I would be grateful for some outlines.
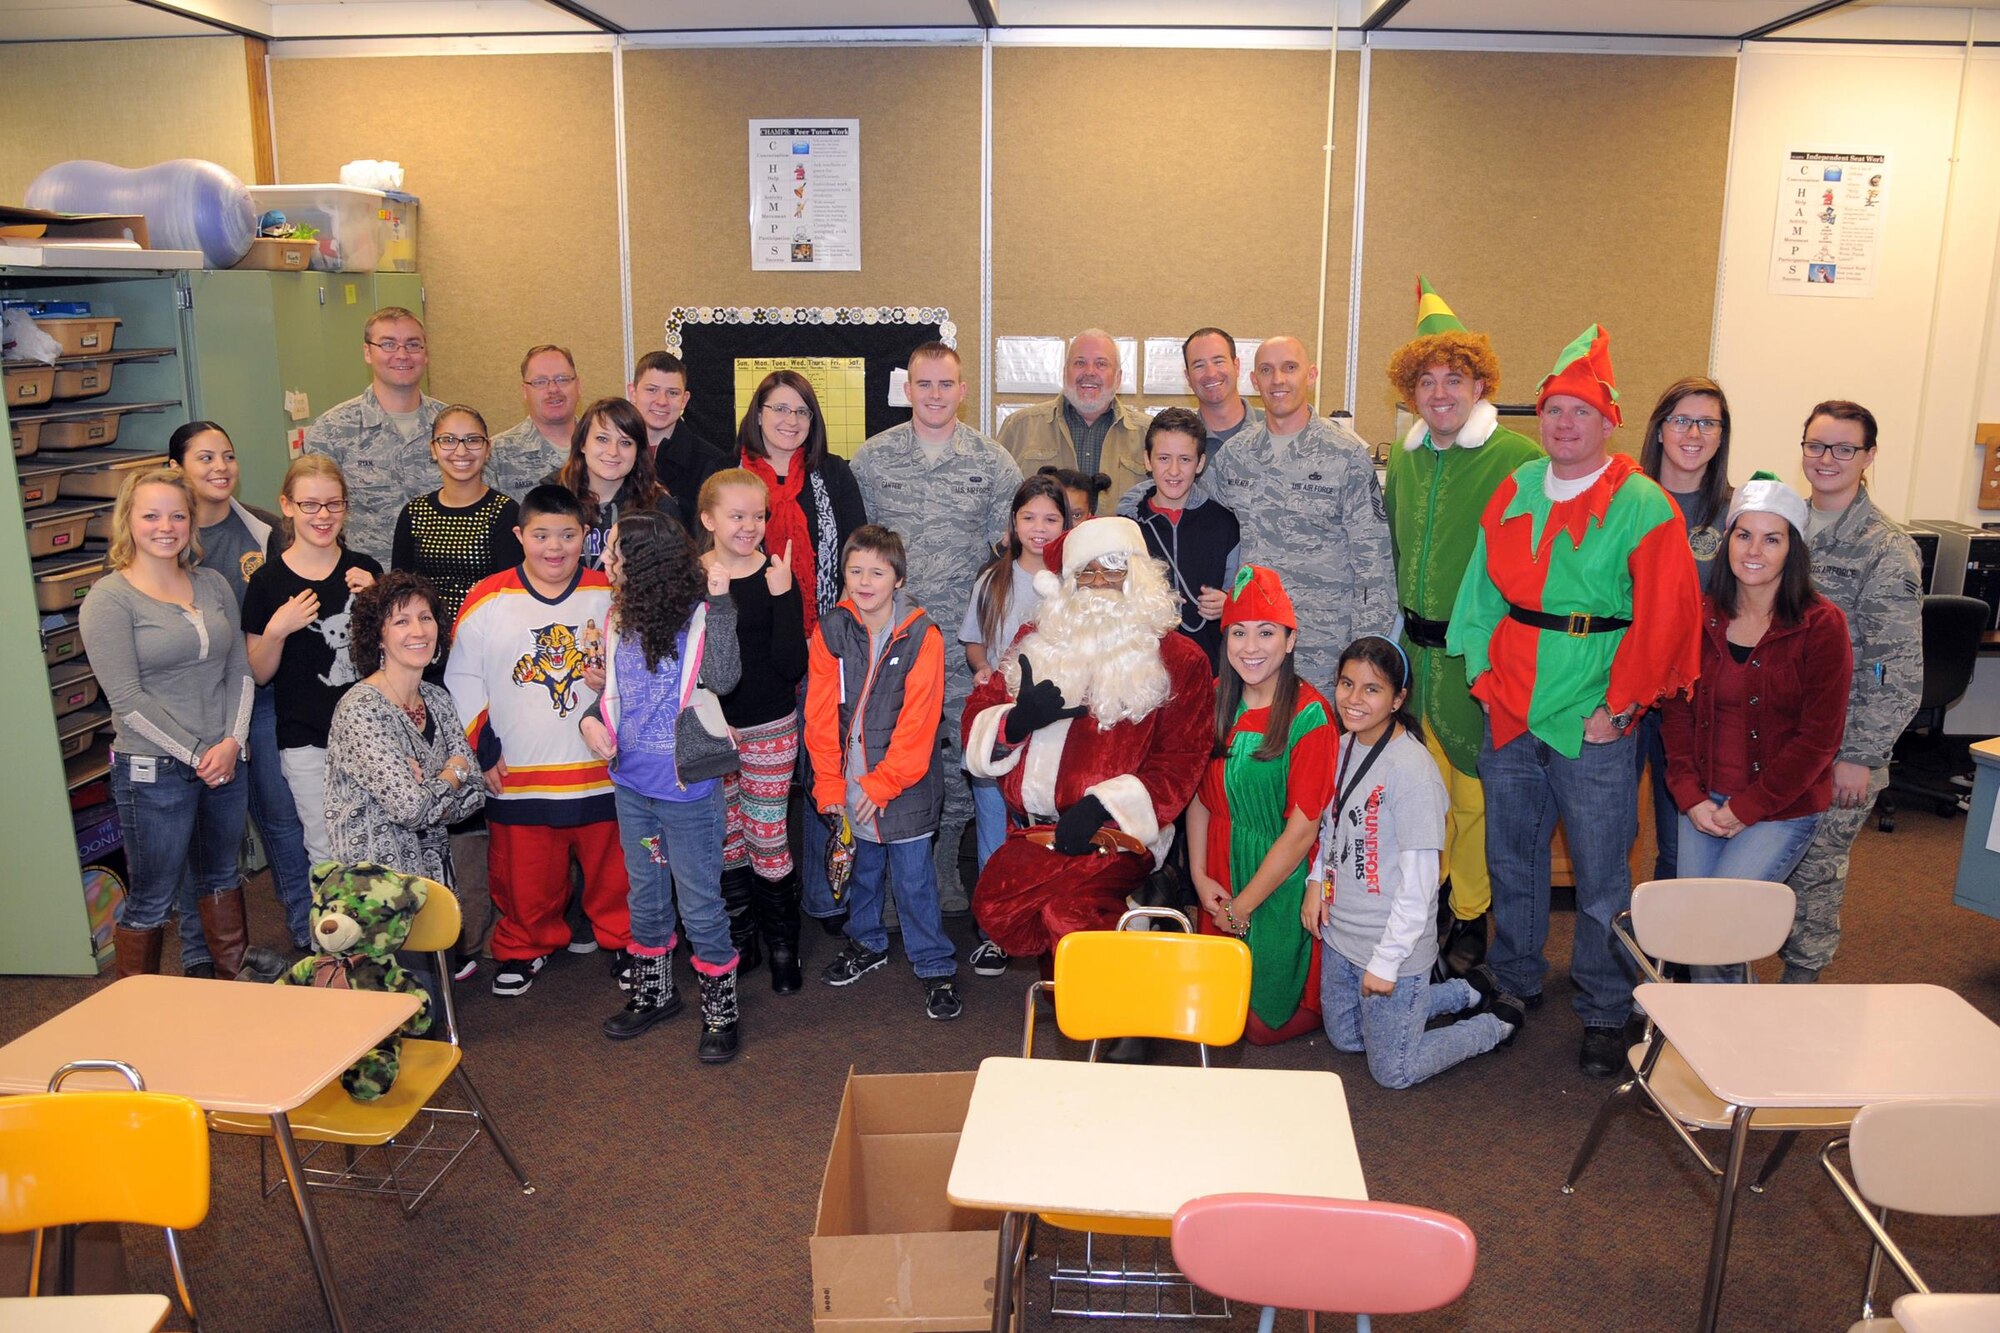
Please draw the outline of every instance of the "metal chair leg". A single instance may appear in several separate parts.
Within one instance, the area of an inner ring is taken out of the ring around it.
[[[319,1226],[315,1207],[288,1119],[282,1112],[271,1116],[274,1139],[285,1177],[289,1185],[308,1251],[313,1263],[330,1323],[336,1333],[350,1333],[350,1327],[340,1302],[324,1237]]]
[[[1780,1168],[1799,1137],[1799,1131],[1786,1131],[1779,1134],[1775,1143],[1766,1156],[1755,1179],[1750,1186],[1751,1193],[1762,1195],[1768,1183]]]
[[[1636,1078],[1629,1078],[1610,1092],[1600,1107],[1572,1164],[1561,1191],[1567,1195],[1575,1193],[1575,1184],[1592,1159],[1613,1116],[1638,1085]]]
[[[480,1125],[490,1138],[506,1164],[519,1181],[523,1195],[530,1195],[536,1192],[502,1133],[488,1112],[461,1062],[455,1071],[455,1075],[467,1097]]]
[[[164,1228],[165,1242],[178,1295],[192,1331],[200,1329],[200,1322],[191,1292],[177,1235],[172,1228]]]
[[[1876,1318],[1874,1300],[1880,1275],[1884,1253],[1882,1245],[1878,1242],[1871,1241],[1869,1260],[1866,1269],[1862,1308],[1863,1320]],[[1889,1212],[1885,1206],[1875,1209],[1877,1219],[1885,1231]]]

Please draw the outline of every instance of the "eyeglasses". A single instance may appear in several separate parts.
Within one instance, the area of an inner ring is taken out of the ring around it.
[[[541,392],[551,387],[566,388],[576,383],[578,377],[572,374],[565,375],[541,376],[523,382],[526,386]]]
[[[433,436],[433,443],[441,453],[476,453],[486,448],[490,439],[484,435],[473,434],[465,435],[446,435]]]
[[[1127,571],[1124,567],[1110,568],[1094,564],[1078,571],[1075,582],[1079,588],[1111,588],[1122,587],[1127,577]]]
[[[1699,418],[1676,414],[1665,419],[1665,424],[1682,433],[1695,433],[1705,436],[1713,436],[1720,432],[1722,424],[1721,419],[1705,417]]]
[[[348,511],[349,505],[345,499],[327,502],[307,501],[294,501],[293,506],[303,514],[309,517],[315,517],[323,513],[337,516]]]
[[[774,413],[784,417],[789,417],[803,424],[808,422],[812,419],[813,413],[811,408],[804,406],[794,408],[772,403],[763,404],[763,410]]]
[[[426,343],[419,337],[400,341],[393,339],[363,340],[384,353],[394,354],[398,352],[421,353],[425,350]]]
[[[1851,461],[1859,454],[1866,451],[1865,446],[1844,443],[1838,444],[1829,444],[1811,439],[1802,440],[1802,449],[1805,456],[1811,458],[1818,458],[1830,453],[1836,459],[1842,462]]]

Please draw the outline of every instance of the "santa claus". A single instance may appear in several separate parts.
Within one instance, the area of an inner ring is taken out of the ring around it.
[[[972,897],[975,916],[994,943],[1011,955],[1043,953],[1070,930],[1114,928],[1130,892],[1164,861],[1179,817],[1199,783],[1213,740],[1214,685],[1203,652],[1180,633],[1177,601],[1161,562],[1149,556],[1138,524],[1121,516],[1086,520],[1064,536],[1059,545],[1060,579],[1050,570],[1036,576],[1041,606],[994,674],[969,697],[964,720],[966,766],[973,775],[997,780],[1011,816],[1008,839],[988,860]]]

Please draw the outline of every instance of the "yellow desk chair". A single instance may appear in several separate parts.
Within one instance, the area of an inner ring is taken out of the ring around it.
[[[199,1105],[184,1096],[145,1092],[139,1073],[121,1062],[92,1060],[68,1063],[52,1077],[49,1093],[0,1097],[0,1233],[33,1232],[27,1295],[39,1295],[45,1229],[94,1222],[112,1222],[161,1227],[180,1301],[192,1328],[200,1327],[175,1231],[196,1226],[206,1217],[210,1196],[210,1156],[207,1129]],[[89,1070],[122,1073],[135,1089],[129,1092],[58,1092],[68,1074]]]
[[[1209,1066],[1208,1046],[1228,1046],[1241,1039],[1246,1024],[1251,982],[1251,952],[1241,940],[1220,935],[1197,935],[1186,916],[1170,908],[1135,908],[1123,914],[1115,931],[1074,931],[1057,943],[1053,981],[1036,981],[1027,992],[1023,1058],[1032,1057],[1037,994],[1052,993],[1058,1029],[1072,1040],[1090,1042],[1089,1060],[1096,1061],[1102,1041],[1126,1036],[1195,1042],[1201,1066]],[[1040,1222],[1085,1236],[1081,1266],[1068,1265],[1058,1247],[1051,1275],[1051,1314],[1166,1319],[1229,1318],[1228,1302],[1202,1310],[1199,1290],[1173,1264],[1164,1243],[1171,1234],[1171,1219],[1149,1221],[1043,1212]],[[1097,1236],[1119,1236],[1119,1266],[1101,1266],[1097,1253]],[[1131,1266],[1131,1240],[1150,1241],[1151,1266]],[[1022,1286],[1034,1227],[1025,1230],[1016,1283]],[[1116,1289],[1121,1304],[1107,1310],[1094,1302],[1096,1292]],[[1140,928],[1151,919],[1178,924],[1178,933]],[[1132,1308],[1133,1293],[1151,1296],[1151,1308]]]
[[[352,1099],[336,1079],[288,1117],[295,1139],[313,1142],[301,1158],[308,1186],[324,1190],[395,1198],[406,1217],[419,1210],[483,1131],[517,1179],[524,1195],[536,1192],[464,1069],[447,953],[460,935],[459,902],[447,886],[427,880],[427,896],[405,943],[405,951],[430,953],[437,978],[445,1040],[403,1038],[397,1079],[386,1096],[366,1102]],[[268,1137],[273,1130],[267,1117],[215,1112],[209,1125],[218,1132]],[[430,1104],[446,1080],[455,1077],[470,1109]],[[260,1143],[260,1179],[267,1199],[285,1184],[270,1179]],[[331,1145],[340,1148],[339,1165],[315,1165]],[[443,1132],[453,1124],[468,1126],[461,1135]]]

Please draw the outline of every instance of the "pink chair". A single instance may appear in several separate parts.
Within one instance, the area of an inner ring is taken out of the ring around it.
[[[1453,1303],[1470,1286],[1478,1246],[1472,1231],[1457,1217],[1420,1207],[1390,1203],[1268,1194],[1207,1195],[1180,1207],[1172,1222],[1172,1249],[1177,1266],[1200,1287],[1226,1299],[1264,1305],[1259,1333],[1271,1333],[1278,1306],[1306,1310],[1307,1330],[1313,1330],[1315,1309],[1355,1313],[1360,1333],[1368,1333],[1370,1313],[1399,1314],[1427,1311]]]

